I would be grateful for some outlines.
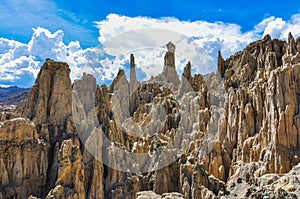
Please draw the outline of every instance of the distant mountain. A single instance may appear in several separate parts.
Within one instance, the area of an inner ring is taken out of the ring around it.
[[[11,86],[13,87],[0,87],[0,102],[1,104],[10,105],[18,105],[25,99],[27,95],[30,90],[30,88],[22,88],[15,86]]]

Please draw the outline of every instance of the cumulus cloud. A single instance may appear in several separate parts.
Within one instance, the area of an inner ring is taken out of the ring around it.
[[[234,24],[228,24],[221,22],[210,23],[205,21],[181,21],[175,18],[165,18],[157,19],[145,17],[132,17],[122,16],[115,14],[109,14],[105,20],[95,23],[99,30],[99,37],[98,39],[106,48],[109,44],[109,48],[115,47],[118,45],[122,48],[129,50],[141,47],[155,47],[160,46],[173,39],[175,43],[179,39],[187,39],[196,43],[201,47],[205,47],[212,42],[216,42],[221,44],[222,50],[226,53],[231,53],[239,50],[242,44],[247,44],[257,37],[253,32],[242,33],[240,25]],[[122,35],[123,39],[121,42],[119,36]]]
[[[136,54],[136,64],[138,68],[146,74],[146,78],[159,73],[162,69],[165,44],[169,41],[175,42],[177,55],[176,58],[178,72],[181,72],[187,61],[191,60],[194,73],[208,73],[216,70],[217,60],[217,51],[221,49],[223,57],[227,57],[242,49],[251,42],[259,39],[266,34],[270,34],[274,38],[286,39],[289,31],[296,36],[300,36],[300,13],[292,16],[290,20],[285,21],[281,18],[277,18],[273,16],[264,19],[251,30],[247,32],[241,32],[241,27],[236,24],[217,22],[212,23],[204,21],[181,21],[175,18],[163,18],[157,19],[146,17],[130,17],[113,14],[108,15],[105,20],[96,22],[96,26],[99,30],[99,37],[98,39],[106,53],[115,56],[114,64],[123,65],[129,62],[128,58],[130,53]]]
[[[145,17],[132,17],[122,16],[115,14],[109,14],[105,20],[95,23],[99,30],[99,42],[101,42],[106,53],[115,56],[123,54],[126,59],[122,62],[128,61],[129,52],[135,52],[137,60],[137,66],[146,73],[148,78],[162,70],[163,58],[164,53],[161,53],[167,42],[172,41],[176,46],[177,58],[176,56],[179,72],[183,68],[188,60],[192,61],[194,72],[199,73],[206,73],[214,71],[216,67],[217,50],[222,50],[223,55],[226,57],[241,49],[254,40],[261,37],[254,32],[242,33],[240,25],[221,23],[223,22],[210,23],[203,21],[181,21],[175,18],[165,18],[157,19]],[[149,49],[153,49],[153,53],[149,52]],[[146,67],[150,65],[152,67]]]
[[[16,81],[20,81],[24,76],[29,76],[33,77],[37,74],[39,62],[35,60],[35,58],[29,54],[28,49],[26,45],[19,42],[6,39],[2,38],[0,38],[0,64],[1,68],[0,73],[0,83],[3,84],[7,84],[12,83]],[[30,85],[31,83],[32,85],[32,80],[28,80]]]
[[[129,54],[134,53],[138,73],[141,79],[145,79],[162,72],[163,62],[163,58],[166,51],[165,43],[172,41],[176,46],[176,63],[178,72],[181,72],[187,61],[191,60],[194,73],[207,73],[216,70],[217,55],[217,51],[221,50],[224,57],[228,57],[237,51],[241,50],[252,41],[259,39],[266,34],[270,34],[274,38],[286,39],[289,31],[296,37],[300,35],[300,13],[294,15],[288,20],[272,16],[264,19],[251,30],[247,32],[241,32],[241,27],[236,24],[231,24],[219,22],[211,23],[204,21],[181,21],[175,18],[163,18],[157,19],[146,17],[130,17],[113,14],[108,15],[104,20],[94,23],[99,30],[99,46],[83,49],[78,41],[73,41],[66,44],[64,41],[64,32],[60,30],[53,33],[46,29],[40,27],[34,28],[32,37],[28,43],[23,43],[16,41],[3,38],[0,38],[0,84],[7,85],[31,86],[45,58],[50,58],[55,60],[67,62],[71,68],[71,79],[80,78],[83,72],[91,73],[98,79],[98,83],[109,83],[113,79],[120,68],[124,68],[128,74],[129,66]]]
[[[290,19],[286,21],[281,18],[277,18],[273,16],[270,17],[264,20],[263,23],[258,24],[261,25],[263,30],[263,35],[270,34],[272,38],[287,39],[289,31],[290,32],[295,36],[293,37],[299,37],[300,35],[300,13],[297,14],[293,15]]]
[[[82,49],[78,41],[73,41],[66,45],[63,41],[64,33],[60,30],[53,33],[46,29],[40,27],[33,29],[33,35],[28,44],[21,43],[17,41],[0,38],[0,64],[1,68],[0,75],[0,84],[7,85],[11,85],[16,84],[20,86],[27,87],[31,86],[42,64],[47,57],[55,60],[67,62],[71,68],[71,79],[81,78],[83,72],[87,72],[93,74],[98,79],[104,81],[112,78],[111,72],[116,73],[118,69],[116,69],[105,67],[101,64],[104,54],[101,48],[97,47]]]

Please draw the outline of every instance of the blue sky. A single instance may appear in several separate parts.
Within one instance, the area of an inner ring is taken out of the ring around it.
[[[75,0],[71,1],[63,0],[50,1],[46,0],[2,0],[0,7],[0,39],[0,67],[4,68],[0,72],[0,85],[15,85],[27,87],[31,86],[42,62],[45,57],[66,61],[72,65],[73,79],[83,71],[98,74],[99,83],[109,83],[119,68],[128,63],[128,59],[115,60],[117,54],[104,51],[106,47],[104,43],[120,33],[133,30],[137,28],[155,28],[178,32],[185,35],[197,45],[195,52],[202,55],[203,60],[199,61],[193,57],[197,55],[192,55],[187,58],[195,63],[195,72],[210,72],[214,70],[216,51],[221,50],[227,56],[244,47],[250,42],[260,38],[267,33],[284,40],[290,30],[295,36],[299,36],[300,18],[300,1],[277,1],[263,2],[256,0],[250,2],[240,1],[204,1],[194,0],[190,1],[176,0],[163,1],[151,0],[129,1],[113,0]],[[145,40],[139,33],[135,45],[145,46],[146,44],[140,41]],[[144,60],[153,59],[138,52],[143,60],[138,60],[141,68]],[[153,75],[153,71],[147,69],[143,72]],[[118,43],[107,42],[113,46],[122,44]],[[209,28],[209,34],[200,31]],[[157,47],[162,45],[161,41],[157,42]],[[183,64],[187,59],[177,61]],[[154,55],[158,60],[162,56]],[[232,50],[226,49],[227,44]],[[228,35],[232,28],[232,35]],[[126,46],[127,50],[133,46]],[[156,39],[150,37],[152,41]]]
[[[169,17],[174,17],[183,20],[188,20],[192,21],[199,20],[204,20],[210,22],[221,21],[227,23],[232,23],[239,24],[244,32],[251,29],[263,19],[270,16],[276,16],[288,20],[292,14],[299,12],[300,6],[300,1],[275,1],[263,3],[257,0],[252,0],[251,3],[246,1],[222,1],[224,0],[209,1],[189,0],[191,1],[177,0],[169,0],[165,1],[157,0],[146,0],[138,1],[134,0],[125,2],[120,0],[88,0],[84,1],[80,0],[58,0],[54,1],[40,0],[26,0],[22,1],[14,0],[3,0],[0,10],[4,9],[7,12],[1,12],[0,17],[1,22],[0,31],[0,36],[24,42],[29,41],[32,35],[32,29],[40,26],[46,28],[51,31],[64,30],[65,34],[65,41],[79,40],[83,48],[97,45],[98,32],[94,25],[94,21],[99,21],[105,19],[108,14],[114,13],[131,17],[140,16],[145,16],[154,18]]]

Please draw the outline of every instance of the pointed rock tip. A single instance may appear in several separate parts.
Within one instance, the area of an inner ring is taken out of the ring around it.
[[[123,69],[119,69],[117,76],[121,76],[125,75],[125,73]]]
[[[291,41],[293,38],[294,40],[294,38],[291,32],[289,32],[288,35],[288,41]]]
[[[130,54],[130,67],[131,69],[135,68],[135,64],[134,55],[132,54]]]
[[[54,71],[55,70],[69,70],[70,72],[70,68],[68,64],[69,63],[58,61],[56,61],[49,58],[46,58],[46,59],[41,69],[42,70],[46,70],[50,69]]]
[[[263,38],[264,42],[265,41],[271,40],[271,36],[268,34],[266,34]]]
[[[167,43],[166,46],[169,52],[174,52],[176,47],[175,46],[171,41]]]
[[[218,58],[223,58],[222,55],[221,51],[219,49],[218,54]]]

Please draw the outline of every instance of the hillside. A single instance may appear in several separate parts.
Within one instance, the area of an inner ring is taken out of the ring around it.
[[[30,90],[30,88],[22,88],[14,86],[10,87],[6,87],[8,88],[0,87],[0,102],[1,104],[10,105],[19,105],[26,97],[26,96]]]

